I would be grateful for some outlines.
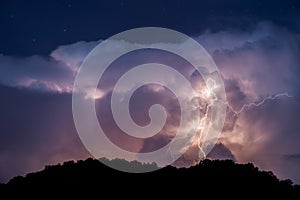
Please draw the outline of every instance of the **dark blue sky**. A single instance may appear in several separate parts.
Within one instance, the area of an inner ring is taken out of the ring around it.
[[[226,1],[222,0],[208,1],[187,1],[181,0],[155,1],[140,1],[136,0],[130,1],[81,1],[37,1],[31,0],[27,1],[3,0],[0,4],[0,22],[1,26],[0,39],[0,53],[5,54],[23,56],[37,54],[48,54],[59,45],[68,44],[80,41],[94,41],[100,38],[104,39],[112,35],[125,30],[138,27],[149,26],[154,26],[170,28],[183,32],[190,35],[197,35],[208,29],[215,31],[226,29],[247,30],[253,28],[257,22],[267,20],[294,30],[299,32],[300,20],[299,16],[300,8],[300,3],[296,0],[262,0],[246,1],[234,0]]]

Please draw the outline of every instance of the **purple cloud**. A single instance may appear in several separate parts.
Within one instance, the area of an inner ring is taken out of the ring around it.
[[[226,89],[228,103],[237,111],[245,104],[259,101],[266,96],[284,92],[288,92],[293,98],[281,97],[273,101],[268,101],[259,107],[247,108],[237,116],[228,109],[225,125],[219,142],[209,156],[213,158],[231,158],[239,162],[252,162],[262,168],[273,171],[282,178],[289,178],[300,184],[298,173],[300,166],[298,159],[285,156],[300,154],[299,143],[300,137],[297,113],[300,111],[299,103],[299,45],[300,39],[298,34],[268,22],[261,22],[251,31],[245,32],[225,30],[213,33],[208,31],[195,38],[208,50],[221,71]],[[77,159],[90,156],[77,137],[71,114],[71,97],[72,87],[77,70],[85,57],[100,41],[94,42],[82,42],[58,47],[48,57],[36,56],[22,58],[6,55],[0,55],[0,74],[1,90],[5,97],[1,100],[0,129],[0,180],[5,181],[13,176],[39,169],[45,164],[60,162],[66,159]],[[169,142],[176,131],[177,122],[180,115],[176,109],[176,101],[161,88],[154,86],[143,87],[132,99],[132,116],[137,123],[144,125],[150,120],[147,114],[149,106],[153,103],[158,102],[166,105],[169,116],[169,120],[160,134],[152,138],[144,140],[136,140],[120,134],[120,130],[115,125],[108,106],[109,96],[112,90],[111,86],[132,65],[137,64],[136,60],[128,58],[125,62],[110,70],[103,79],[96,96],[98,113],[101,117],[105,129],[109,130],[111,139],[121,146],[135,152],[143,152],[155,149]],[[178,166],[185,166],[197,163],[199,150],[194,144],[180,159],[174,163]],[[199,75],[193,73],[191,68],[187,67],[180,71],[199,89],[202,87]],[[174,63],[171,57],[154,55],[151,59],[167,63],[178,69],[184,63]],[[87,98],[95,98],[91,91],[87,93]]]

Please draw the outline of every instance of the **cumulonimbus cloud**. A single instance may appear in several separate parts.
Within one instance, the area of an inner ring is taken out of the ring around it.
[[[289,165],[294,166],[290,168],[285,166],[286,159],[285,155],[298,155],[300,151],[298,143],[300,137],[299,132],[300,128],[297,121],[300,108],[298,104],[300,92],[298,82],[300,60],[299,55],[299,47],[300,39],[298,34],[268,22],[261,22],[251,31],[246,32],[225,30],[215,33],[208,31],[194,38],[208,50],[221,71],[225,84],[228,103],[237,110],[244,104],[261,100],[265,96],[286,92],[295,97],[292,98],[280,98],[275,101],[269,101],[258,108],[251,108],[247,109],[236,117],[229,111],[220,141],[223,145],[220,151],[228,151],[232,153],[224,153],[225,157],[233,157],[240,162],[253,162],[263,168],[272,170],[282,177],[287,178],[294,176],[296,181],[300,183],[300,177],[296,176],[300,168],[299,163],[289,160]],[[86,56],[101,41],[83,42],[60,46],[47,57],[37,55],[23,58],[6,55],[0,55],[0,81],[2,85],[53,93],[71,93],[74,80],[78,68]],[[104,80],[104,90],[98,91],[96,97],[89,93],[85,97],[90,98],[96,98],[102,113],[106,109],[101,107],[101,102],[106,102],[106,96],[110,94],[112,89],[109,83],[121,73],[117,70],[111,72],[111,76]],[[158,137],[153,140],[133,145],[136,151],[154,148],[169,140],[170,135],[163,137]],[[162,102],[165,100],[161,88],[150,86],[146,90],[158,93]],[[192,148],[181,161],[193,163],[191,160],[195,158]],[[196,77],[188,70],[187,74],[191,75],[191,80]],[[4,157],[14,156],[12,152]],[[143,96],[138,96],[138,100],[143,100]],[[177,117],[176,113],[172,113],[173,117]],[[0,134],[0,140],[5,137]],[[109,122],[106,127],[111,128]],[[175,127],[169,125],[170,130]],[[1,167],[6,164],[2,161]],[[138,116],[137,112],[132,114]]]

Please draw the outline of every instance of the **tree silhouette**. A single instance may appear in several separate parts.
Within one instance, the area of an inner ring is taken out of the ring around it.
[[[84,161],[68,161],[61,164],[50,166],[46,166],[42,171],[28,174],[24,177],[18,176],[12,179],[6,184],[0,185],[0,190],[1,194],[18,195],[26,195],[31,196],[39,191],[49,195],[58,194],[66,194],[69,196],[80,194],[96,194],[100,195],[109,194],[109,199],[113,199],[118,195],[122,194],[124,198],[132,198],[136,193],[141,192],[148,198],[153,195],[153,198],[160,198],[160,194],[166,194],[177,197],[178,193],[188,197],[192,195],[198,195],[211,194],[215,196],[228,197],[234,197],[238,193],[242,193],[248,197],[261,197],[266,195],[270,197],[274,196],[283,195],[287,198],[300,194],[300,186],[294,184],[289,180],[280,180],[270,171],[261,171],[251,163],[245,164],[237,164],[231,160],[203,160],[197,165],[187,168],[177,168],[170,166],[165,167],[153,172],[145,173],[126,173],[115,170],[96,160],[90,158]],[[152,168],[157,168],[156,164],[143,164],[136,161],[130,162],[121,159],[117,159],[110,161],[102,157],[101,162],[113,162],[127,166]]]

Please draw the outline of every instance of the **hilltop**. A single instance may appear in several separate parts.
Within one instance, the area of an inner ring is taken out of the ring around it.
[[[112,190],[117,192],[110,193],[111,197],[118,195],[123,194],[124,198],[134,194],[134,191],[142,191],[147,195],[162,194],[175,195],[180,194],[188,195],[200,193],[212,193],[215,195],[233,195],[237,192],[255,196],[264,195],[272,196],[281,195],[289,196],[291,195],[300,195],[300,186],[292,184],[291,180],[280,180],[271,172],[261,171],[251,163],[245,164],[238,164],[231,160],[203,160],[197,165],[187,168],[177,168],[170,166],[165,167],[155,171],[147,173],[128,173],[117,171],[108,167],[97,160],[89,158],[83,161],[69,161],[62,164],[47,166],[41,171],[28,174],[24,177],[19,176],[12,179],[6,184],[2,184],[0,187],[1,192],[12,195],[25,194],[30,196],[38,191],[51,195],[56,194],[65,194],[69,195],[80,194],[90,194],[94,192],[105,194]],[[106,160],[106,162],[120,162],[124,165],[135,165],[141,167],[155,168],[157,167],[154,163],[145,165],[137,162],[128,162],[124,160],[117,159],[112,161]]]

